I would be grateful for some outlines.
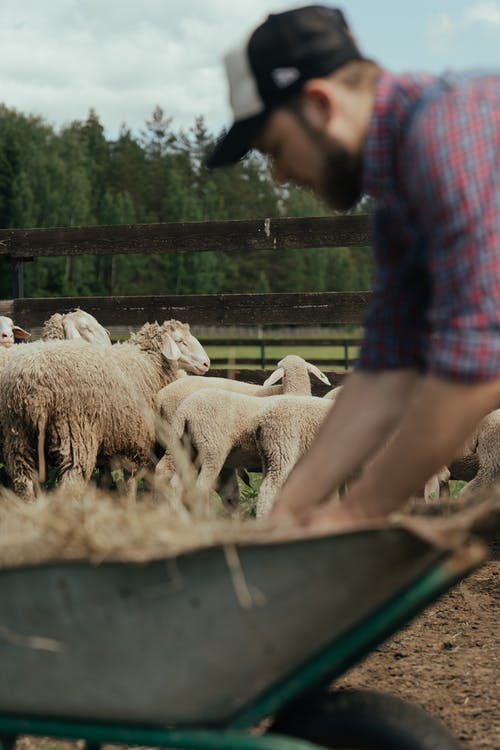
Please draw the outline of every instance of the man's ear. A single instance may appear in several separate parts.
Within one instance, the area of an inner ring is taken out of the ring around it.
[[[305,82],[302,91],[304,106],[309,113],[309,117],[314,117],[321,118],[323,123],[331,119],[335,112],[336,108],[335,98],[331,83],[327,78],[314,78]]]

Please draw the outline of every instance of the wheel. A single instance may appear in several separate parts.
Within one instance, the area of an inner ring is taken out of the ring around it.
[[[418,706],[391,695],[368,690],[341,690],[331,693],[321,693],[293,703],[275,717],[269,731],[302,739],[333,750],[463,750],[463,745],[454,738],[440,721]]]

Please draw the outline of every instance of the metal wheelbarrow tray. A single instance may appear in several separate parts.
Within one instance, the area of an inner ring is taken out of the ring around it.
[[[379,524],[331,536],[265,542],[261,539],[232,546],[216,546],[146,563],[108,562],[96,565],[86,562],[65,562],[0,570],[0,736],[26,733],[89,737],[82,728],[90,722],[101,724],[100,741],[165,744],[154,728],[189,729],[245,729],[315,688],[326,685],[485,559],[485,546],[457,528],[429,532],[433,523],[423,521],[412,524]],[[176,747],[207,745],[184,743],[178,730],[173,736]],[[79,723],[80,730],[64,731],[65,722]],[[134,731],[148,726],[154,734]]]

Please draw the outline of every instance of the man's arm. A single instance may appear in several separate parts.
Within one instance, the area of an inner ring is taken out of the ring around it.
[[[387,439],[399,422],[413,391],[421,378],[415,369],[373,372],[359,371],[349,376],[336,401],[306,455],[299,461],[287,480],[274,504],[272,514],[276,518],[294,516],[296,520],[308,515],[313,507],[324,501],[374,454]]]
[[[500,399],[500,380],[493,380],[476,383],[463,383],[448,381],[429,375],[419,384],[400,422],[399,427],[388,443],[374,458],[357,481],[352,484],[344,501],[336,508],[327,505],[310,516],[317,525],[321,520],[333,522],[383,517],[397,508],[442,465],[447,465],[460,449],[484,415],[498,406]]]

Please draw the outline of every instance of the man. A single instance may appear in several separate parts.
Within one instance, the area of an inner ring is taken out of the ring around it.
[[[394,510],[457,452],[480,419],[500,402],[500,74],[486,73],[438,77],[427,74],[394,75],[361,56],[341,11],[323,6],[309,6],[270,16],[241,47],[226,55],[226,67],[235,122],[208,159],[211,167],[234,163],[254,147],[272,158],[276,179],[310,187],[336,209],[350,209],[364,192],[374,198],[373,242],[376,264],[372,301],[365,320],[365,334],[358,363],[311,447],[288,478],[273,508],[274,518],[325,528],[339,528],[367,518],[381,518]],[[356,475],[342,504],[328,502],[334,490],[351,476]]]

